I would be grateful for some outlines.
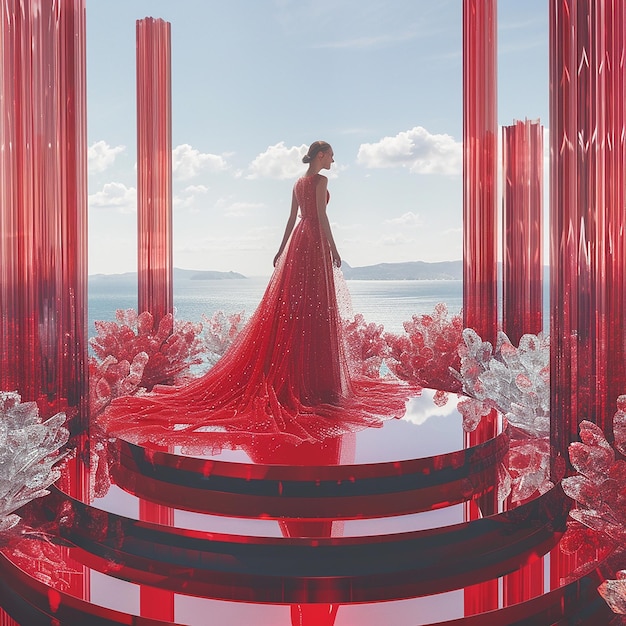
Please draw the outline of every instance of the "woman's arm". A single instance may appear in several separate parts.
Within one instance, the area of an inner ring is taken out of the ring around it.
[[[327,204],[327,187],[328,181],[325,176],[320,176],[320,180],[316,187],[316,200],[318,215],[321,227],[329,243],[333,262],[337,267],[341,267],[341,259],[336,246],[332,233],[326,210]]]
[[[298,206],[295,194],[295,187],[292,193],[292,199],[290,213],[285,229],[284,235],[278,251],[274,258],[273,265],[276,266],[278,259],[282,253],[284,249],[295,224],[297,216]]]

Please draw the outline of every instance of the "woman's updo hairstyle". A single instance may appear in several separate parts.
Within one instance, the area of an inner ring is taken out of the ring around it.
[[[331,148],[330,144],[324,141],[316,141],[311,144],[306,155],[302,158],[302,162],[307,164],[311,162],[319,152],[325,152]]]

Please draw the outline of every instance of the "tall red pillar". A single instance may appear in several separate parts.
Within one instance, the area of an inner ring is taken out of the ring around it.
[[[539,334],[543,328],[543,172],[543,126],[537,121],[524,120],[503,128],[503,169],[502,178],[503,200],[503,260],[502,265],[503,287],[503,330],[514,345],[518,345],[522,334]]]
[[[626,235],[626,113],[626,4],[622,1],[613,1],[605,23],[606,53],[606,84],[607,100],[603,106],[607,116],[605,177],[603,182],[606,192],[605,200],[607,208],[607,249],[608,261],[606,269],[608,328],[607,332],[608,352],[607,382],[608,394],[608,410],[611,415],[615,412],[617,397],[625,393],[626,387]]]
[[[553,0],[550,4],[550,97],[551,185],[550,203],[551,225],[551,428],[555,455],[566,457],[568,444],[578,436],[578,425],[581,420],[589,420],[597,424],[611,437],[610,426],[617,396],[626,386],[624,378],[624,240],[623,235],[624,207],[624,8],[621,2],[594,2],[590,0]]]
[[[156,326],[165,315],[173,312],[173,255],[172,232],[172,145],[171,110],[171,24],[163,20],[147,17],[136,22],[137,50],[137,126],[138,212],[138,312],[150,311]]]
[[[43,417],[65,409],[73,418],[73,433],[86,427],[87,355],[87,190],[85,9],[84,0],[4,0],[0,7],[0,389],[18,391],[24,400],[37,400]]]
[[[163,20],[147,17],[136,22],[138,197],[138,313],[148,311],[153,315],[155,327],[165,315],[173,313],[172,174],[171,75],[171,24]],[[174,594],[167,590],[142,586],[140,593],[140,612],[143,617],[174,620]],[[140,504],[140,519],[164,525],[171,525],[174,521],[174,511],[169,507],[142,500]]]
[[[497,279],[497,97],[496,0],[463,0],[463,223],[464,235],[463,258],[463,304],[464,326],[472,328],[486,341],[496,344],[498,326]],[[498,607],[498,581],[489,581],[464,590],[465,615],[471,615]],[[466,435],[466,445],[473,446],[496,435],[496,417],[492,415],[484,418],[476,430]],[[495,497],[489,494],[478,502],[468,502],[465,511],[466,519],[470,520],[497,512]]]
[[[463,206],[464,241],[463,252],[463,304],[464,326],[472,328],[486,341],[490,341],[495,347],[498,327],[497,284],[497,81],[496,0],[463,0]]]
[[[0,4],[0,390],[17,390],[25,401],[37,401],[42,418],[65,410],[77,452],[66,473],[77,497],[87,494],[87,482],[82,463],[88,448],[87,285],[87,173],[85,0],[3,0]],[[79,568],[69,584],[78,597],[89,597],[89,580]],[[3,624],[12,622],[2,615]]]

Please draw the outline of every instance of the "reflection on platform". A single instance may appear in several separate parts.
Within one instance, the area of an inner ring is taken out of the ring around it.
[[[0,564],[4,581],[2,592],[9,610],[33,623],[124,624],[141,614],[144,624],[207,624],[214,624],[303,625],[393,624],[397,626],[440,623],[511,624],[512,616],[533,617],[548,625],[554,615],[606,614],[606,603],[596,603],[597,573],[576,576],[566,584],[566,575],[578,564],[564,560],[558,546],[570,504],[559,487],[512,508],[501,502],[498,513],[465,522],[464,504],[493,498],[509,446],[506,428],[482,444],[463,450],[462,420],[453,394],[443,406],[428,390],[410,401],[406,416],[372,429],[314,443],[295,445],[275,440],[249,441],[211,456],[188,456],[175,449],[165,450],[105,438],[92,442],[99,458],[70,469],[47,498],[30,503],[22,512],[25,521],[42,533],[17,540],[5,547]],[[543,583],[531,595],[502,597],[499,611],[467,618],[463,588],[477,584],[523,576],[530,563],[541,571]],[[81,470],[81,482],[92,486],[86,497],[75,487]]]

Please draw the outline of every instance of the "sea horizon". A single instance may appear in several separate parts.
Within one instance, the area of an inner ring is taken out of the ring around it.
[[[410,321],[412,316],[432,313],[439,302],[446,304],[450,316],[459,314],[462,306],[462,280],[345,280],[345,287],[339,287],[340,302],[343,317],[351,319],[357,314],[362,314],[366,322],[384,326],[386,332],[404,332],[404,321]],[[248,318],[259,304],[267,285],[268,277],[251,277],[246,279],[228,279],[173,282],[175,319],[194,322],[202,322],[204,317],[210,317],[219,311],[227,315],[243,312]],[[88,294],[89,320],[89,337],[95,334],[94,321],[114,321],[118,309],[137,309],[137,289],[133,281],[109,283],[90,284]]]

